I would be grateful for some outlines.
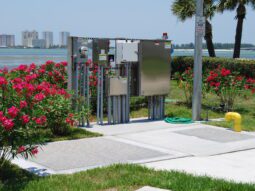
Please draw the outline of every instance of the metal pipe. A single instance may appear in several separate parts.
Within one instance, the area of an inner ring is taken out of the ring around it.
[[[104,69],[102,65],[101,70],[101,99],[100,97],[101,100],[100,107],[101,105],[100,110],[101,108],[100,113],[100,120],[102,126],[103,124],[103,97],[104,91],[103,90],[104,86],[103,82],[104,84]]]
[[[130,64],[128,64],[127,67],[127,87],[128,85],[127,90],[127,122],[129,122],[129,118],[130,108],[130,100],[129,102],[130,98]]]
[[[126,116],[125,112],[125,108],[126,110],[125,105],[125,99],[126,99],[124,95],[122,97],[122,123],[123,123],[127,122],[125,120],[125,114]]]
[[[107,110],[108,118],[108,124],[111,124],[111,98],[109,95],[107,98],[108,102],[107,100],[107,106],[108,110],[107,108],[108,112]]]
[[[165,117],[165,96],[163,96],[163,111],[162,109],[163,116],[163,120]]]
[[[97,84],[97,124],[99,124],[99,114],[100,110],[99,112],[100,104],[99,106],[100,102],[99,100],[100,98],[100,82],[99,84],[100,80],[100,66],[99,66],[97,74],[98,83]]]
[[[87,96],[86,94],[87,100],[87,106],[89,110],[90,107],[90,94],[89,79],[89,68],[90,67],[86,66],[86,92]]]
[[[193,87],[192,108],[192,117],[193,121],[196,121],[201,120],[201,110],[202,90],[202,42],[204,34],[203,35],[203,30],[205,30],[205,19],[203,16],[203,7],[204,1],[202,0],[197,0],[196,2],[196,6],[195,31],[195,41],[194,62],[194,73],[193,71],[194,76]]]
[[[115,123],[115,117],[116,113],[115,106],[116,108],[115,96],[112,96],[112,121],[114,125]]]
[[[121,123],[121,96],[118,96],[118,123]]]

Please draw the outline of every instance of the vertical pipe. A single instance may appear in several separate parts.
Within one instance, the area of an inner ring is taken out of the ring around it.
[[[109,95],[107,98],[108,102],[107,100],[107,106],[108,110],[107,108],[108,112],[107,110],[108,118],[108,124],[111,124],[111,98]]]
[[[150,95],[148,98],[148,118],[150,121],[151,116],[150,118]]]
[[[86,94],[87,100],[87,106],[89,110],[90,107],[90,94],[89,79],[89,66],[86,66],[86,92],[87,96]]]
[[[201,110],[202,90],[202,44],[202,40],[204,35],[201,31],[201,26],[203,27],[202,29],[203,31],[205,26],[205,22],[203,15],[203,7],[204,1],[202,0],[197,0],[196,3],[196,7],[195,28],[195,41],[194,62],[194,69],[193,75],[194,73],[193,87],[192,108],[192,117],[193,121],[196,121],[201,120]],[[201,20],[204,20],[204,22],[201,22]]]
[[[122,121],[120,122],[125,123],[125,114],[126,116],[125,111],[125,99],[126,99],[124,95],[122,97],[122,110],[121,108],[122,116]]]
[[[121,96],[118,96],[118,123],[121,123]]]
[[[101,105],[100,110],[100,120],[102,126],[103,124],[103,100],[104,90],[103,92],[104,86],[104,68],[102,65],[101,70],[101,100],[100,107]]]
[[[97,84],[97,124],[99,124],[99,114],[100,110],[99,112],[100,104],[99,106],[100,102],[100,66],[99,66],[97,74],[98,83]]]
[[[163,107],[163,103],[162,105],[163,101],[162,103],[163,99],[163,96],[160,96],[160,113],[159,118],[162,119],[163,117],[162,111]]]
[[[85,98],[86,94],[86,67],[87,67],[84,63],[83,68],[83,85],[82,83],[83,90],[82,94]]]
[[[163,114],[163,120],[165,117],[165,96],[163,96],[163,102],[162,100],[163,104],[162,112]]]
[[[77,105],[78,97],[78,64],[76,61],[75,66],[75,75],[74,76],[75,80],[74,78],[75,84],[75,109],[77,113],[78,111],[78,103]]]
[[[83,108],[85,105],[85,65],[83,64],[80,71],[80,78],[81,76],[80,81],[81,79],[80,85],[81,83],[80,87],[81,95],[83,97],[81,105]],[[86,126],[85,125],[84,115],[83,115],[81,120],[82,124],[82,127]]]
[[[127,122],[129,122],[129,118],[130,108],[130,64],[127,64]]]
[[[157,120],[158,110],[158,103],[157,96],[155,96],[155,120]]]
[[[113,124],[117,123],[116,122],[116,96],[112,96],[113,100]]]
[[[153,100],[153,96],[151,96],[151,118],[153,121],[153,106],[154,108]]]

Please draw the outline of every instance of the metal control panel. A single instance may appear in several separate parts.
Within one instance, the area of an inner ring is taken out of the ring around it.
[[[141,40],[139,46],[139,94],[142,96],[166,95],[169,93],[170,89],[170,50],[167,45],[165,41],[161,41]]]
[[[110,77],[112,78],[108,78],[107,83],[107,90],[108,96],[112,96],[127,95],[127,80],[126,78],[114,77]]]
[[[144,96],[148,97],[148,116],[150,120],[164,119],[164,102],[165,96],[170,92],[170,63],[171,41],[165,40],[126,39],[102,38],[93,38],[69,37],[68,42],[68,88],[74,91],[74,105],[78,111],[81,106],[77,104],[79,100],[85,100],[88,107],[91,105],[96,105],[97,120],[98,124],[103,124],[103,120],[106,110],[108,118],[108,124],[125,123],[129,122],[130,109],[130,96]],[[81,103],[85,105],[85,101]]]

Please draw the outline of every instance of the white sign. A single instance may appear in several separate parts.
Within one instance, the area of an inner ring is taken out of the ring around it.
[[[171,49],[171,42],[165,42],[165,49]]]
[[[106,61],[107,59],[107,55],[105,54],[100,54],[99,57],[99,61]]]
[[[197,36],[204,36],[205,34],[205,17],[196,17],[196,23],[195,32]]]

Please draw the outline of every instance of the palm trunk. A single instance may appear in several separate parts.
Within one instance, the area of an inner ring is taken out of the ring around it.
[[[242,37],[243,23],[243,21],[245,17],[246,13],[246,9],[244,5],[243,4],[239,4],[238,8],[237,9],[237,17],[236,15],[237,21],[236,33],[235,40],[235,44],[234,49],[233,58],[239,58],[240,56],[241,41]]]
[[[205,34],[204,38],[206,41],[206,43],[208,51],[210,57],[216,57],[214,46],[212,39],[212,27],[211,23],[207,20],[206,19]]]

